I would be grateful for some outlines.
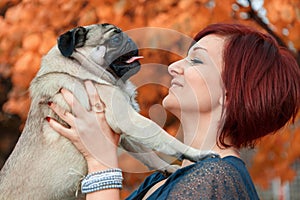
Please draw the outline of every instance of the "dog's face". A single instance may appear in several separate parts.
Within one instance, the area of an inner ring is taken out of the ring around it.
[[[138,55],[138,50],[136,44],[123,32],[116,26],[109,24],[99,24],[75,28],[61,35],[58,39],[58,47],[62,55],[76,60],[82,64],[83,60],[88,60],[110,72],[116,79],[121,79],[124,81],[134,74],[138,72],[140,68],[140,64],[138,60],[142,57]]]

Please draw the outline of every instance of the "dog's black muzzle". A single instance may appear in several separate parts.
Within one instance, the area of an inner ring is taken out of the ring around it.
[[[137,59],[131,62],[130,59],[139,56],[139,54],[138,49],[136,45],[125,33],[122,32],[112,37],[108,45],[109,47],[107,52],[105,56],[105,60],[108,62],[110,69],[114,72],[117,77],[123,79],[121,80],[126,80],[140,70],[140,63]],[[118,38],[120,39],[115,39]]]

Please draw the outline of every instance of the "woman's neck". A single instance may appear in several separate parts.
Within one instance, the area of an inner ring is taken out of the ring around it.
[[[217,139],[219,127],[220,112],[210,113],[194,113],[188,112],[190,113],[182,113],[181,123],[184,140],[183,140],[185,144],[194,148],[201,150],[212,150],[219,154],[221,158],[228,156],[233,156],[240,157],[239,153],[237,149],[232,147],[230,148],[222,148],[217,145]],[[183,166],[191,164],[191,162],[184,161]]]
[[[221,117],[217,117],[212,113],[200,113],[202,114],[189,112],[190,113],[182,113],[181,122],[182,129],[183,135],[184,140],[183,140],[186,145],[191,146],[198,149],[205,150],[210,150],[215,146],[216,142],[219,120],[215,120],[220,118]]]

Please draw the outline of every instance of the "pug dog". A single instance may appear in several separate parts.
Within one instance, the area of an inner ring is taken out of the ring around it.
[[[87,174],[87,167],[84,159],[71,142],[54,131],[45,120],[45,116],[50,116],[66,126],[69,126],[62,120],[48,107],[47,103],[51,101],[57,104],[69,112],[73,112],[59,92],[62,87],[70,90],[82,105],[87,109],[91,109],[83,81],[92,80],[105,106],[105,114],[108,124],[117,134],[121,134],[120,145],[151,169],[165,170],[172,173],[177,168],[161,160],[152,150],[181,159],[185,158],[194,161],[198,161],[214,152],[208,151],[203,152],[189,147],[167,133],[158,125],[138,113],[139,107],[135,100],[136,92],[135,87],[128,79],[139,71],[140,67],[138,49],[135,43],[119,28],[110,24],[96,24],[88,26],[75,28],[61,35],[58,39],[58,43],[43,57],[40,69],[31,83],[30,89],[32,102],[25,127],[12,153],[6,162],[0,173],[0,200],[15,199],[41,199],[45,200],[64,199],[74,199],[82,197],[76,197],[75,193],[79,188],[81,177]]]

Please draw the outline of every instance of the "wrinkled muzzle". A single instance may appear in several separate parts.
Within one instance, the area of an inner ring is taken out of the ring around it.
[[[71,30],[61,35],[58,39],[58,47],[62,55],[66,57],[70,57],[76,49],[86,46],[92,47],[96,48],[100,46],[105,46],[106,50],[104,58],[106,66],[101,66],[111,73],[115,78],[120,79],[124,81],[139,71],[140,67],[139,59],[143,58],[139,54],[138,49],[136,45],[131,38],[117,27],[113,25],[109,24],[100,24],[83,27],[78,27]]]

